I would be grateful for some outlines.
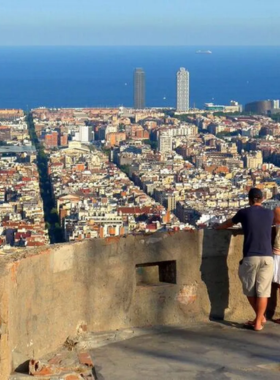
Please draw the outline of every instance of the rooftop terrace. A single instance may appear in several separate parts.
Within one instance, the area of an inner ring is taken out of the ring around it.
[[[280,368],[279,353],[280,327],[270,322],[264,331],[260,334],[248,330],[244,330],[243,325],[236,323],[232,324],[219,322],[220,323],[200,323],[182,327],[169,327],[147,330],[142,335],[99,348],[90,350],[94,359],[97,379],[124,380],[160,379],[169,380],[225,380],[229,379],[236,380],[247,379],[261,380],[265,379],[273,380],[279,379]]]
[[[155,378],[170,379],[244,379],[279,378],[279,356],[277,352],[280,336],[280,327],[270,322],[261,333],[244,330],[240,323],[253,315],[242,292],[237,273],[238,263],[242,255],[242,234],[227,231],[194,231],[90,240],[79,243],[50,246],[2,257],[0,261],[0,314],[1,328],[0,351],[0,366],[1,380],[7,380],[11,372],[28,360],[40,358],[58,349],[70,337],[78,336],[79,346],[91,350],[97,379],[151,379]],[[279,316],[279,310],[276,306],[275,291],[269,306],[269,316]],[[18,373],[13,379],[24,379]]]

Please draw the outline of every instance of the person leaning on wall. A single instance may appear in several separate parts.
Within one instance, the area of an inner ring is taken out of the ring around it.
[[[271,237],[271,233],[274,217],[273,211],[262,207],[263,195],[260,189],[256,188],[251,188],[248,194],[249,202],[249,207],[239,210],[233,218],[215,226],[214,229],[226,229],[231,227],[236,224],[241,223],[244,234],[243,258],[240,262],[239,269],[239,275],[243,288],[243,293],[247,298],[255,313],[255,319],[246,323],[247,326],[251,326],[256,331],[261,331],[266,321],[265,314],[268,302],[268,299],[271,295],[271,285],[273,277],[273,269],[274,271]]]

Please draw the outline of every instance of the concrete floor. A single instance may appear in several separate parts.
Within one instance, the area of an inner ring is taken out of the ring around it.
[[[241,324],[222,322],[210,322],[204,324],[192,325],[188,327],[169,327],[147,330],[143,333],[130,339],[122,340],[91,350],[92,355],[98,380],[224,380],[258,379],[280,380],[280,326],[271,322],[267,323],[263,331],[257,332],[244,328]]]

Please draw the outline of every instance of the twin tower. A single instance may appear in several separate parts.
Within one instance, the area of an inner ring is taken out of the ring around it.
[[[177,104],[176,108],[177,112],[187,112],[189,109],[189,72],[184,68],[180,68],[177,74]],[[136,68],[134,72],[134,109],[145,109],[145,71],[141,68]]]

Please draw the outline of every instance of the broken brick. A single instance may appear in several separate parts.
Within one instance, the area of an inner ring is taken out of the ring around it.
[[[93,362],[90,355],[88,355],[90,354],[86,352],[82,352],[78,354],[78,358],[80,363],[87,366],[92,367],[94,366]]]
[[[68,380],[81,380],[81,376],[77,374],[78,375],[74,375],[73,374],[69,375],[65,375],[67,376],[63,379]]]

